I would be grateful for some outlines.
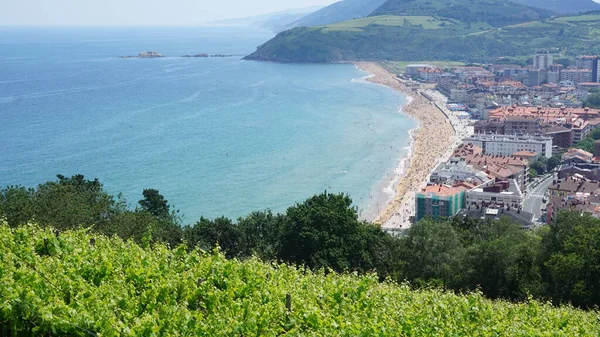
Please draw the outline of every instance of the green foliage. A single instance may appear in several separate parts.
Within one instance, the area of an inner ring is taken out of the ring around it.
[[[545,173],[547,169],[547,166],[545,160],[538,160],[532,163],[531,163],[530,167],[531,169],[536,171],[538,175],[541,175]]]
[[[583,139],[579,142],[574,145],[575,148],[581,149],[591,153],[594,153],[594,144],[596,140],[600,140],[600,129],[596,129],[590,133],[587,137]]]
[[[559,214],[558,219],[553,223],[543,237],[544,270],[549,286],[549,294],[556,303],[571,303],[578,306],[587,307],[597,307],[600,302],[600,224],[598,220],[587,214],[582,215],[575,212]]]
[[[547,166],[547,170],[548,172],[552,171],[561,164],[561,156],[552,156],[552,157],[548,159],[546,164]]]
[[[584,103],[584,107],[594,108],[596,109],[600,109],[600,92],[596,92],[591,94],[590,94],[586,101]]]
[[[256,258],[241,262],[235,259],[229,260],[219,253],[208,254],[189,250],[184,245],[171,250],[161,245],[143,248],[135,244],[118,239],[92,235],[85,230],[65,231],[58,237],[50,230],[27,225],[16,229],[0,224],[0,320],[4,333],[13,336],[204,336],[540,336],[596,336],[599,328],[598,313],[580,311],[567,306],[558,308],[531,300],[518,304],[486,300],[480,293],[468,293],[460,296],[437,290],[412,291],[409,286],[388,282],[380,283],[375,275],[328,274],[313,272],[282,264],[259,262]],[[286,309],[285,298],[290,294],[291,310]]]
[[[537,178],[539,174],[538,175],[538,171],[532,168],[529,171],[529,176],[532,180],[533,179]]]
[[[0,190],[0,218],[4,217],[10,226],[22,225],[34,220],[40,224],[53,227],[62,230],[82,227],[91,228],[98,232],[108,235],[117,235],[124,239],[133,239],[139,243],[146,232],[151,231],[155,241],[164,242],[176,247],[181,241],[181,227],[175,213],[169,213],[170,207],[157,190],[144,190],[145,199],[140,202],[142,209],[134,211],[128,209],[125,201],[108,194],[98,179],[88,180],[82,175],[75,175],[69,178],[62,175],[57,175],[58,180],[44,183],[33,189],[27,189],[21,186],[10,186]]]
[[[341,22],[325,27],[300,27],[280,33],[274,38],[258,47],[257,51],[246,57],[246,59],[285,62],[329,62],[367,60],[409,61],[436,60],[468,62],[494,62],[500,58],[511,58],[518,59],[534,54],[536,50],[543,49],[555,50],[566,58],[584,54],[600,54],[600,34],[595,33],[600,22],[600,14],[586,15],[584,20],[576,20],[571,16],[569,21],[563,17],[547,19],[542,21],[530,21],[538,19],[526,19],[527,15],[534,13],[528,10],[522,12],[516,11],[526,16],[516,15],[511,9],[502,15],[495,15],[495,11],[501,10],[504,5],[487,7],[484,11],[474,10],[474,4],[468,12],[453,2],[453,6],[441,7],[432,12],[428,10],[409,14],[431,17],[436,21],[426,21],[422,24],[408,24],[401,20],[409,12],[398,12],[396,18],[390,13],[386,12],[379,16]]]
[[[370,254],[362,252],[368,251],[372,241],[376,241],[377,233],[369,230],[372,225],[359,221],[356,209],[352,207],[352,201],[347,195],[331,194],[325,192],[288,209],[286,215],[286,224],[283,232],[280,257],[284,260],[289,262],[306,265],[312,269],[329,268],[338,271],[355,270],[366,271],[375,266]]]
[[[164,217],[170,215],[170,208],[166,199],[160,194],[158,190],[154,189],[144,189],[143,192],[144,199],[140,200],[139,203],[143,210],[148,212],[157,217]]]

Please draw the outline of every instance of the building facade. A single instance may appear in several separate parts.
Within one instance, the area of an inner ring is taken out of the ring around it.
[[[427,187],[416,195],[416,222],[426,217],[440,218],[441,217],[450,217],[455,215],[464,207],[465,201],[465,194],[464,189],[452,187],[447,185],[433,185]]]
[[[482,148],[484,154],[490,155],[511,156],[516,152],[525,151],[529,151],[534,152],[541,156],[548,158],[552,157],[552,138],[539,135],[510,135],[488,134],[477,134],[468,138],[463,141],[464,144],[472,144],[481,148]]]

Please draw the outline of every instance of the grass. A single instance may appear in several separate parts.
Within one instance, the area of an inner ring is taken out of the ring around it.
[[[420,26],[425,29],[440,29],[446,25],[452,25],[455,23],[450,20],[440,20],[430,16],[403,16],[386,15],[382,16],[369,17],[346,21],[324,26],[324,31],[362,31],[362,28],[372,25],[380,25],[397,27]]]
[[[560,17],[550,20],[552,21],[562,23],[577,22],[596,21],[600,21],[600,14],[593,14],[589,15],[571,16]]]
[[[395,73],[404,73],[407,65],[414,64],[425,64],[437,67],[442,69],[446,69],[466,65],[462,62],[448,61],[390,61],[385,63],[386,69]]]

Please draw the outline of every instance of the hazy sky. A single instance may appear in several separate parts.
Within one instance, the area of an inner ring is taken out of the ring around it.
[[[204,22],[230,18],[250,16],[268,13],[291,8],[299,8],[317,5],[325,5],[335,2],[335,0],[0,0],[0,25],[196,25]]]

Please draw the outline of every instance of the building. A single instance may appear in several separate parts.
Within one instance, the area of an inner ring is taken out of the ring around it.
[[[487,155],[483,154],[481,148],[472,144],[460,144],[455,150],[452,157],[465,158],[467,165],[473,166],[474,168],[483,172],[487,175],[489,179],[495,179],[506,180],[513,179],[522,187],[524,187],[527,176],[527,172],[529,168],[529,164],[528,162],[518,158],[510,156],[503,156]]]
[[[498,207],[521,208],[523,201],[523,194],[519,187],[518,183],[515,181],[496,179],[486,185],[472,189],[466,192],[466,206],[489,207]]]
[[[541,156],[548,158],[552,157],[552,138],[539,135],[510,135],[488,134],[477,134],[468,138],[463,141],[464,144],[472,144],[482,148],[484,154],[498,156],[512,156],[515,152],[526,151],[534,152]]]
[[[440,69],[436,67],[423,67],[425,68],[421,68],[417,69],[417,74],[418,78],[422,79],[423,81],[433,83],[433,82],[437,82],[440,77],[443,73],[444,72]]]
[[[468,188],[473,188],[488,182],[490,180],[486,174],[479,170],[468,164],[466,158],[454,157],[447,161],[439,164],[430,176],[430,184],[439,184],[454,185],[458,183],[468,183],[463,187]]]
[[[428,186],[416,195],[416,222],[426,217],[432,217],[436,218],[443,217],[450,217],[455,215],[464,207],[465,197],[464,187],[454,187],[447,185],[433,185]]]
[[[534,86],[539,86],[543,84],[548,82],[549,74],[548,70],[546,69],[531,69],[528,74],[527,81],[526,85],[533,87]]]
[[[418,70],[424,68],[429,68],[433,67],[433,66],[425,64],[409,64],[411,65],[407,65],[405,69],[406,73],[406,75],[413,77],[419,76],[418,75]]]
[[[539,69],[547,69],[554,63],[552,54],[548,51],[538,51],[534,57],[534,65],[533,63],[534,68]]]
[[[592,71],[592,81],[590,82],[599,82],[599,74],[598,70],[599,66],[599,60],[598,56],[580,56],[576,58],[576,67],[582,69],[588,69]]]
[[[569,67],[561,72],[560,77],[561,82],[571,81],[575,86],[579,83],[590,82],[594,82],[598,79],[593,80],[593,74],[592,70],[588,69],[582,69],[574,67]]]

